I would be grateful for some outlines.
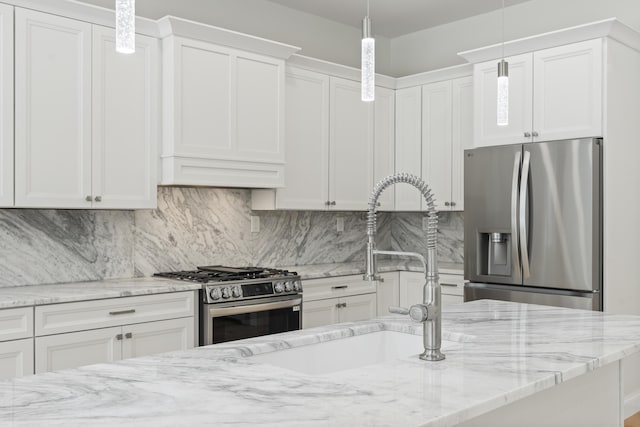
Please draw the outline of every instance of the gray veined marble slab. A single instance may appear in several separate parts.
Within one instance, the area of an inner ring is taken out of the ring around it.
[[[413,357],[326,375],[306,375],[285,369],[252,362],[250,355],[274,351],[383,330],[420,334],[420,326],[399,319],[383,319],[300,331],[149,357],[128,360],[0,382],[0,419],[8,426],[46,425],[53,426],[119,425],[124,426],[226,425],[241,426],[265,425],[304,426],[346,425],[447,427],[489,412],[619,360],[640,350],[640,317],[612,315],[594,312],[493,301],[478,301],[446,308],[443,321],[445,362],[425,363]]]
[[[0,309],[7,308],[81,301],[154,294],[197,290],[201,288],[200,284],[157,278],[140,278],[136,279],[117,279],[105,281],[65,283],[59,284],[12,287],[0,287]]]

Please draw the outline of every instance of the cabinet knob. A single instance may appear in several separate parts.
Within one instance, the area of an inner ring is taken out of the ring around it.
[[[132,334],[133,333],[129,332],[125,334],[125,338],[130,339],[132,338]]]
[[[524,137],[529,138],[532,136],[530,132],[524,132]]]
[[[100,196],[96,196],[94,200],[96,201],[94,202],[100,202],[102,201],[102,197]]]
[[[336,204],[335,200],[334,202],[333,200],[331,203],[331,206],[335,206]]]
[[[448,202],[443,203],[446,205],[444,206],[451,206],[451,204],[452,203]]]
[[[85,201],[90,202],[92,201],[92,197],[89,195],[85,197]]]
[[[123,334],[117,334],[116,337],[117,340],[122,340],[123,338]]]
[[[325,204],[326,206],[330,206],[331,204],[331,202],[330,201],[326,201]]]
[[[454,207],[456,206],[456,202],[451,202],[451,206]]]
[[[540,134],[536,131],[535,130],[532,134],[533,137],[538,137],[539,135]]]

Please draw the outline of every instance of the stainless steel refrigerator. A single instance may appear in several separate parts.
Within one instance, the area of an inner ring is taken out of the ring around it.
[[[465,196],[464,236],[465,240],[465,279],[469,281],[465,286],[464,300],[493,299],[596,310],[602,309],[602,139],[590,138],[481,148],[465,151],[464,166]]]

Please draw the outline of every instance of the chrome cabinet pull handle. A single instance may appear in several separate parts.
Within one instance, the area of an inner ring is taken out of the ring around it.
[[[339,286],[332,286],[332,290],[347,289],[348,287],[348,285],[343,285]]]
[[[450,287],[458,287],[458,285],[454,284],[444,283],[440,283],[441,286]]]
[[[134,309],[130,309],[126,310],[118,311],[113,311],[109,312],[109,315],[116,315],[131,314],[136,312],[136,310]]]

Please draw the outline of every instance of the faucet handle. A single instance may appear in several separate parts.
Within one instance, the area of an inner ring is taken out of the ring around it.
[[[391,306],[390,308],[389,306],[389,312],[394,314],[407,315],[409,314],[409,309],[402,307]]]

